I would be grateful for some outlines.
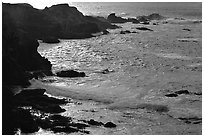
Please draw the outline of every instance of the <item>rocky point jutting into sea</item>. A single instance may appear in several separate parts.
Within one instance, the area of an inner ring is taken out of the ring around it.
[[[14,4],[2,3],[2,10],[2,111],[2,133],[6,135],[15,134],[71,134],[77,135],[92,134],[96,135],[101,134],[144,134],[153,135],[160,134],[195,135],[202,134],[202,43],[202,21],[182,18],[169,18],[156,13],[134,17],[123,18],[112,12],[107,18],[96,16],[85,16],[74,7],[71,7],[67,4],[53,5],[42,10],[36,9],[28,4]]]

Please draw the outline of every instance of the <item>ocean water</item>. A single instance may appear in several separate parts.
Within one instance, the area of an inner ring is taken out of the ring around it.
[[[85,15],[103,16],[106,17],[111,13],[116,13],[116,15],[124,17],[134,17],[142,15],[148,15],[152,13],[158,13],[164,16],[171,17],[182,17],[190,19],[196,19],[194,18],[201,19],[202,17],[202,3],[200,2],[73,2],[68,4],[71,6],[75,6],[81,12]]]
[[[202,19],[201,3],[69,3],[70,6],[76,6],[84,15],[107,16],[114,11],[118,16],[129,17],[133,17],[141,15],[147,15],[155,12],[172,19],[158,21],[158,25],[149,24],[149,25],[126,23],[122,24],[118,24],[121,28],[110,30],[108,35],[103,35],[85,39],[71,39],[69,40],[61,39],[59,44],[49,44],[41,42],[38,51],[42,56],[47,58],[52,64],[52,70],[54,74],[58,71],[71,69],[85,73],[87,77],[77,78],[65,78],[53,76],[43,78],[43,83],[62,89],[63,92],[59,92],[63,96],[82,101],[82,105],[70,105],[68,104],[62,107],[67,110],[63,115],[72,117],[76,120],[88,120],[92,119],[104,122],[113,121],[118,127],[110,129],[100,127],[93,127],[87,128],[92,135],[109,134],[124,134],[129,135],[134,134],[172,134],[200,134],[200,126],[195,124],[185,124],[174,122],[179,117],[187,117],[188,115],[198,117],[202,116],[201,109],[199,105],[202,99],[192,94],[188,95],[182,95],[175,98],[168,98],[164,95],[171,91],[175,91],[185,87],[191,92],[202,93],[202,28],[202,22],[198,21]],[[169,109],[168,115],[153,112]],[[136,29],[143,26],[153,30],[154,31],[145,31]],[[120,34],[122,30],[136,31],[136,33]],[[192,98],[195,103],[188,104]],[[47,131],[43,131],[39,134],[47,134]],[[177,17],[185,18],[185,20],[176,18]],[[101,73],[108,69],[107,73]],[[193,132],[186,129],[192,129]]]

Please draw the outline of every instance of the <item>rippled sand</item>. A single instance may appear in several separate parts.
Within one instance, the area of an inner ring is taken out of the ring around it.
[[[142,25],[127,23],[121,25],[122,29],[110,30],[110,34],[82,40],[61,40],[61,43],[52,45],[41,43],[39,49],[40,54],[50,60],[53,66],[53,72],[66,69],[73,69],[85,72],[88,77],[80,78],[70,78],[48,77],[44,78],[43,83],[49,94],[58,95],[69,97],[84,102],[80,106],[64,106],[67,110],[64,115],[74,116],[77,119],[94,119],[105,122],[112,121],[118,126],[114,129],[108,129],[100,127],[90,127],[91,134],[180,134],[201,134],[202,130],[202,37],[202,23],[195,23],[192,21],[177,21],[166,23],[159,23],[159,25],[144,25],[154,31],[143,31],[135,29]],[[188,90],[191,94],[181,94],[176,97],[167,97],[167,95],[183,89]],[[139,33],[120,34],[120,30],[126,30],[135,31]],[[108,69],[109,73],[105,74],[101,73],[104,69]],[[185,31],[186,27],[191,31]]]

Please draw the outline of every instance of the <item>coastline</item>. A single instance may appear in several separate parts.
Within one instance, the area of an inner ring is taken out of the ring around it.
[[[25,38],[20,35],[18,40],[9,30],[16,31],[7,24],[5,30],[9,36],[5,34],[3,38],[6,39],[4,53],[4,72],[6,80],[3,84],[4,102],[4,114],[10,114],[5,118],[12,119],[4,131],[12,135],[17,129],[17,134],[69,134],[78,135],[91,134],[95,135],[100,134],[107,134],[111,135],[124,134],[137,135],[141,134],[152,135],[164,134],[168,135],[197,134],[202,134],[202,49],[202,20],[190,20],[182,18],[164,19],[165,17],[155,13],[147,16],[141,16],[137,18],[130,18],[126,19],[110,14],[107,20],[103,18],[99,17],[94,18],[89,16],[84,16],[74,8],[66,4],[62,4],[43,9],[47,18],[50,15],[56,16],[52,10],[59,10],[62,14],[64,9],[76,11],[77,17],[79,16],[89,21],[85,23],[79,18],[74,18],[80,22],[67,37],[68,32],[66,30],[58,37],[54,37],[50,35],[46,38],[37,33],[29,38]],[[40,12],[25,4],[20,6],[20,8],[31,8],[33,13],[41,17]],[[93,37],[92,33],[102,31],[101,34]],[[51,43],[56,43],[48,47],[44,42]],[[29,28],[23,28],[31,34],[33,34]],[[38,43],[34,38],[39,38],[43,40]],[[10,10],[5,10],[6,14],[10,14]],[[55,30],[56,24],[52,24],[53,30]],[[64,74],[60,76],[59,73],[64,71]],[[4,23],[10,18],[5,18]],[[20,34],[23,32],[17,28]],[[20,45],[20,49],[14,47]],[[84,29],[82,34],[80,29]],[[8,124],[5,119],[4,123]],[[8,4],[4,6],[12,6]],[[42,25],[46,25],[47,21]],[[70,38],[66,40],[62,38]]]
[[[151,32],[146,32],[140,31],[140,33],[132,34],[119,34],[121,30],[127,30],[134,31],[136,27],[130,26],[130,23],[123,24],[121,29],[111,30],[109,36],[100,36],[96,38],[92,38],[85,40],[79,40],[78,42],[74,40],[68,40],[70,45],[75,44],[79,47],[86,42],[87,45],[94,43],[92,50],[97,52],[97,56],[101,54],[100,51],[108,54],[110,50],[112,56],[120,58],[128,54],[130,59],[136,55],[144,62],[145,66],[135,66],[138,68],[133,71],[128,63],[119,68],[112,66],[104,65],[107,64],[113,64],[114,60],[100,62],[105,66],[94,69],[81,68],[80,71],[87,73],[88,77],[80,79],[76,79],[70,84],[66,83],[66,78],[64,81],[56,79],[53,83],[48,81],[53,79],[52,78],[44,79],[47,84],[56,87],[61,90],[54,92],[48,91],[50,94],[67,96],[77,100],[88,101],[93,101],[105,105],[105,108],[114,112],[120,112],[114,123],[119,126],[122,131],[117,134],[186,134],[201,134],[200,121],[200,117],[202,117],[201,110],[202,103],[200,94],[202,94],[201,85],[202,78],[200,74],[202,71],[200,68],[202,64],[195,65],[202,61],[201,56],[201,50],[197,50],[200,46],[201,38],[200,40],[199,24],[187,23],[187,25],[184,21],[178,22],[176,20],[176,23],[162,24],[156,26],[150,25],[148,27],[155,31]],[[128,39],[135,37],[136,41],[142,39],[142,43],[135,47],[135,43],[128,45],[128,42],[118,41],[112,44],[104,42],[103,48],[102,46],[96,42],[107,41],[109,39],[116,40],[123,36]],[[107,67],[115,71],[105,74],[101,74],[100,71]],[[54,50],[46,50],[44,55],[55,54]],[[188,91],[189,93],[176,94],[174,93],[183,89]],[[66,46],[60,46],[60,45],[55,48],[65,50]],[[190,32],[183,30],[183,28],[187,28],[191,30]],[[189,48],[181,48],[188,43]],[[173,45],[177,48],[167,48]],[[181,41],[181,39],[187,39],[187,41]],[[62,41],[62,45],[68,41]],[[114,132],[107,134],[116,134],[118,133]],[[196,68],[192,68],[194,63]],[[165,37],[169,37],[168,41]],[[164,122],[168,120],[168,124]],[[102,134],[106,134],[105,130]],[[193,124],[194,122],[200,124]],[[147,126],[150,125],[151,129]],[[126,48],[124,51],[124,45]],[[143,120],[147,118],[149,120]],[[189,130],[185,130],[187,127]]]

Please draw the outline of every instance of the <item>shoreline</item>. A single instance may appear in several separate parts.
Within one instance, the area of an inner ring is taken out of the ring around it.
[[[119,17],[114,13],[110,14],[107,19],[98,17],[85,16],[75,8],[65,4],[54,5],[43,10],[34,9],[30,4],[13,4],[3,3],[3,28],[4,32],[3,69],[3,104],[3,129],[4,134],[69,134],[73,135],[96,134],[107,134],[111,135],[124,134],[137,135],[141,134],[152,135],[164,134],[168,135],[179,134],[202,134],[202,56],[202,20],[190,20],[182,18],[167,19],[159,14],[155,13],[145,16],[140,16],[133,18],[127,18]],[[94,36],[91,34],[102,31],[101,35]],[[56,43],[52,45],[43,43],[43,42]],[[36,15],[31,19],[35,21],[30,22],[31,15]],[[69,40],[62,40],[57,38],[66,38]],[[54,13],[59,10],[59,15]],[[13,14],[16,8],[18,12]],[[43,21],[39,25],[39,19]],[[34,39],[40,39],[43,41],[37,41]]]
[[[129,23],[121,24],[122,28],[116,30],[112,30],[108,36],[101,36],[84,40],[70,40],[64,41],[56,48],[60,51],[66,51],[66,47],[62,44],[77,45],[77,48],[68,45],[69,50],[73,48],[76,54],[73,58],[77,57],[81,54],[79,46],[83,46],[82,53],[86,53],[86,47],[91,51],[88,52],[97,52],[92,55],[101,56],[105,59],[95,68],[82,68],[78,70],[87,73],[88,77],[76,79],[70,83],[71,79],[55,79],[53,85],[58,85],[63,84],[61,93],[53,93],[56,95],[60,95],[70,96],[74,98],[81,99],[104,102],[107,109],[115,112],[119,111],[118,120],[113,122],[126,130],[122,130],[124,134],[180,134],[201,134],[201,129],[200,124],[202,123],[201,119],[202,115],[200,109],[202,105],[201,97],[202,93],[200,82],[203,80],[200,75],[201,71],[202,61],[200,47],[201,41],[199,28],[202,24],[194,24],[192,21],[189,25],[182,21],[174,23],[154,25],[143,25],[155,31],[139,31],[134,28],[139,26]],[[140,33],[134,33],[120,34],[121,30],[137,31]],[[45,55],[56,54],[55,50],[47,50]],[[110,72],[104,73],[100,73],[107,67]],[[183,89],[186,93],[176,94],[182,92]],[[118,134],[113,131],[111,134]],[[77,49],[79,47],[79,53]],[[190,30],[189,32],[186,28]],[[79,63],[81,63],[79,58]],[[187,128],[190,130],[185,130]]]

